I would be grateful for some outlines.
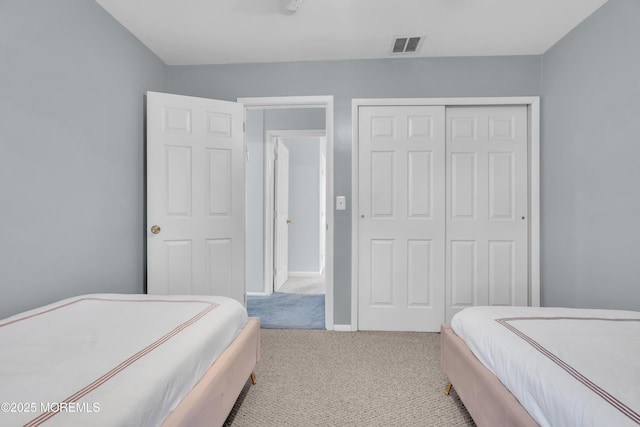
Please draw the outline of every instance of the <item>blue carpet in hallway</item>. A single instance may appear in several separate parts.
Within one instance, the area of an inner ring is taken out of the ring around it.
[[[274,293],[269,296],[247,296],[247,310],[250,317],[260,317],[260,324],[262,328],[286,329],[325,329],[325,294],[306,294]]]

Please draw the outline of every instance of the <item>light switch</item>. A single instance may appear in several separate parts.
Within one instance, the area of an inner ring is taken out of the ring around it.
[[[337,196],[336,199],[336,210],[346,210],[346,197],[344,196]]]

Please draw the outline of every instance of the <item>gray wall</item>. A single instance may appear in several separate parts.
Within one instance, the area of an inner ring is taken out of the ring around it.
[[[296,109],[280,108],[278,109],[257,109],[249,110],[247,114],[247,138],[250,152],[247,167],[247,250],[246,275],[247,279],[246,288],[248,292],[264,292],[264,174],[265,154],[264,147],[267,130],[302,130],[325,129],[325,109],[313,108]]]
[[[438,58],[335,61],[201,66],[168,66],[168,91],[172,93],[231,100],[241,97],[268,96],[333,95],[335,120],[334,139],[334,194],[347,196],[347,210],[334,212],[334,296],[334,323],[339,324],[350,324],[351,285],[351,98],[394,97],[518,96],[540,94],[540,56],[510,57]]]
[[[640,188],[640,2],[636,0],[611,0],[543,55],[541,192],[542,196],[542,304],[550,306],[616,308],[640,310]]]
[[[264,119],[265,133],[270,130],[325,130],[325,108],[278,108],[276,109],[268,109],[264,110]]]
[[[90,292],[142,293],[144,280],[144,94],[146,90],[165,90],[166,66],[92,0],[4,0],[0,6],[0,318],[65,297]]]
[[[283,138],[283,142],[289,150],[290,159],[289,200],[289,218],[293,220],[289,227],[289,272],[319,273],[320,267],[320,137],[310,138]]]

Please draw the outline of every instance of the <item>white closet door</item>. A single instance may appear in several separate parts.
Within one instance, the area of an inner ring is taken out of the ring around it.
[[[479,106],[475,107],[446,107],[447,133],[446,149],[447,187],[446,243],[447,249],[447,297],[446,321],[463,308],[478,305],[528,305],[528,207],[527,106]]]
[[[406,106],[376,107],[359,108],[359,266],[359,287],[358,318],[359,330],[438,331],[444,317],[445,191],[444,183],[445,175],[445,118],[444,107]]]
[[[244,172],[245,159],[243,126],[244,114],[243,104],[231,102],[149,92],[147,98],[147,232],[148,294],[196,294],[229,296],[243,303],[245,294],[245,254],[244,219],[245,215]]]

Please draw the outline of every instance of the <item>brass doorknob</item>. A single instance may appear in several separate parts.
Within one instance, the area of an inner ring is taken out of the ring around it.
[[[157,225],[153,225],[150,230],[152,234],[159,234],[161,230],[160,226]]]
[[[287,219],[286,223],[288,224],[292,223],[292,220],[291,219]]]

